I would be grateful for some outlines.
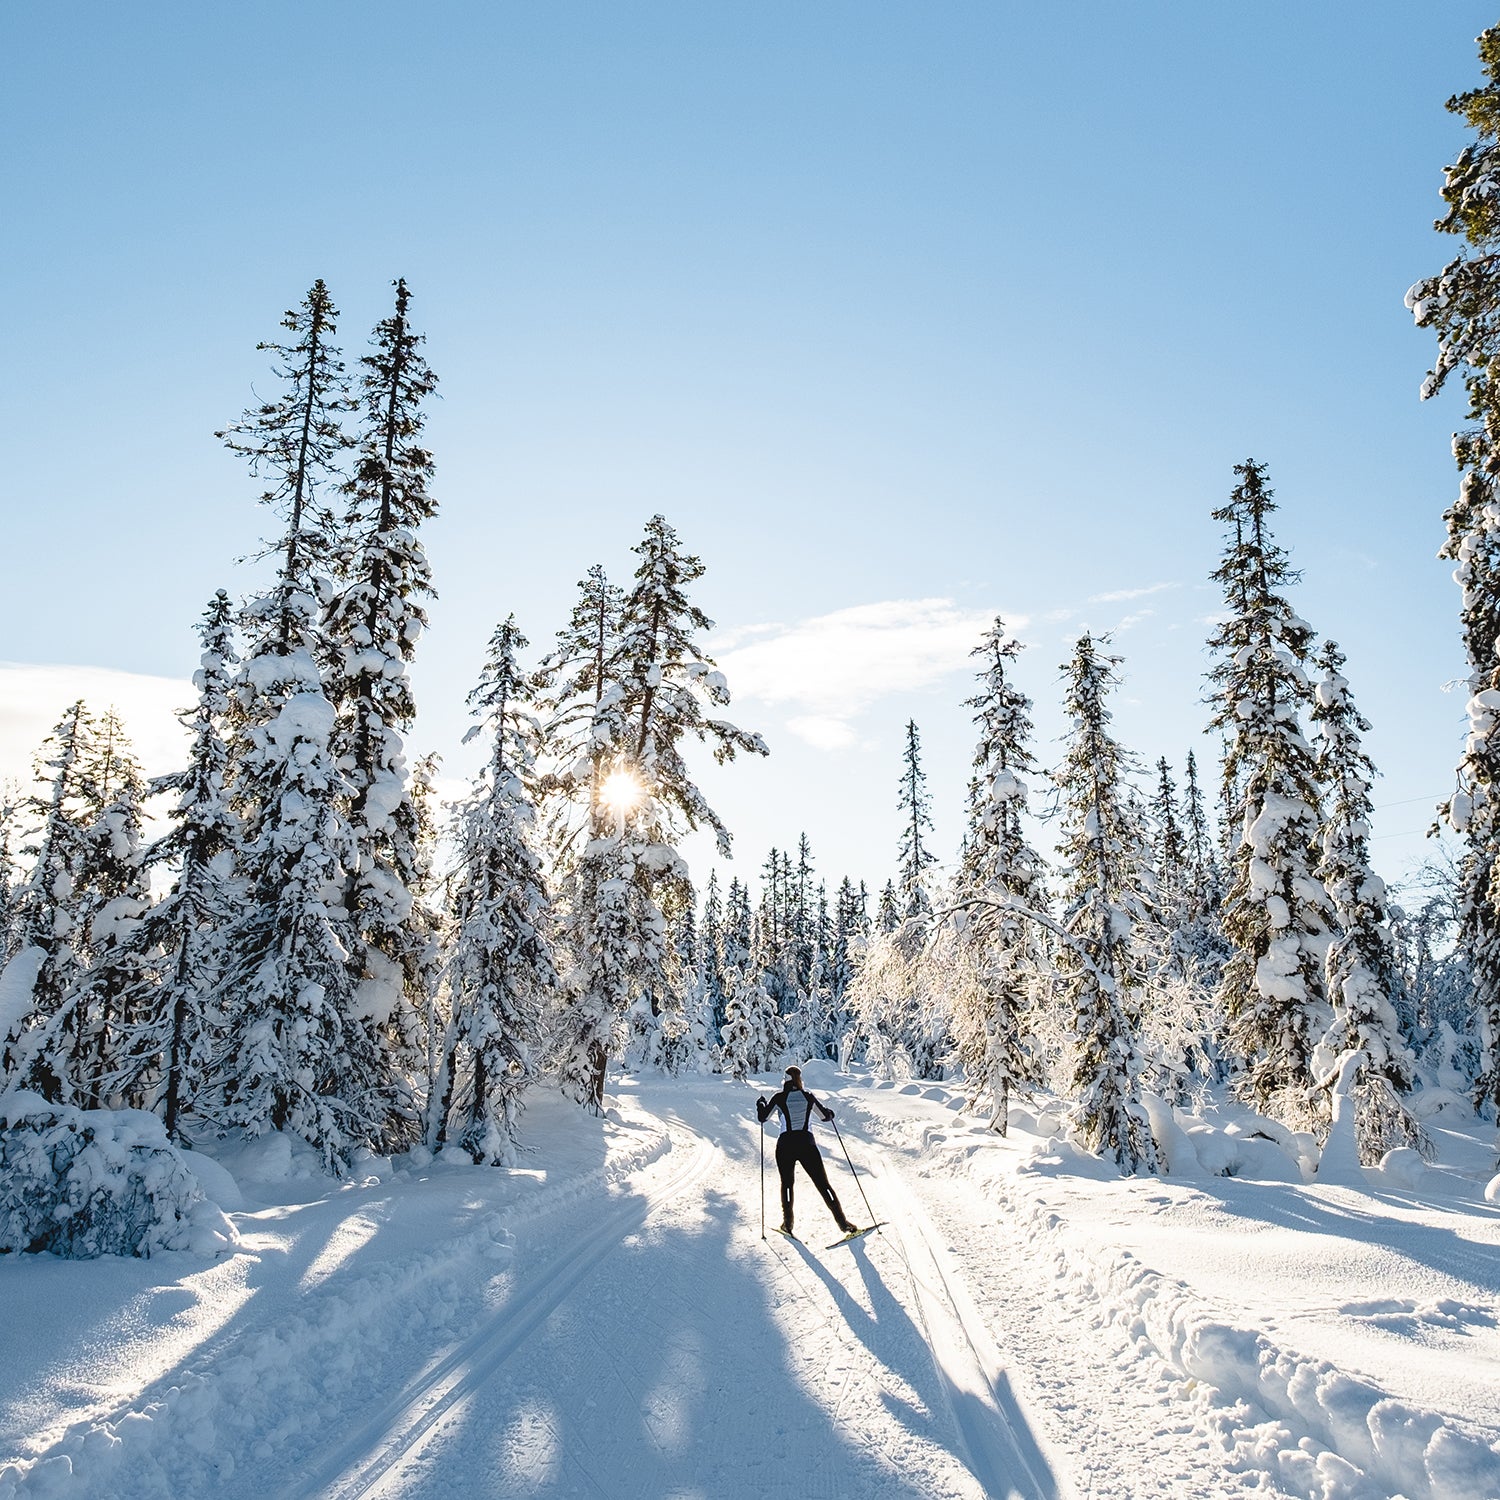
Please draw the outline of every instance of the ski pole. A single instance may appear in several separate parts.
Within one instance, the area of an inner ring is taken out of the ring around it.
[[[861,1181],[854,1167],[836,1120],[832,1120],[838,1140],[851,1172],[861,1193],[870,1220],[874,1223],[874,1215]]]
[[[760,1143],[760,1184],[761,1238],[765,1241],[765,1184],[764,1121],[761,1121],[759,1129]]]

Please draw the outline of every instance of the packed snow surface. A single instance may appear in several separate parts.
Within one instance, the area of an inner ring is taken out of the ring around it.
[[[768,1226],[777,1217],[774,1171],[752,1104],[778,1080],[619,1078],[602,1121],[536,1092],[524,1119],[529,1152],[510,1170],[427,1156],[364,1161],[350,1184],[332,1185],[297,1141],[277,1136],[187,1160],[240,1239],[133,1260],[0,1256],[0,1497],[447,1497],[917,1497],[1386,1496],[1455,1500],[1500,1495],[1500,1209],[1484,1199],[1495,1158],[1470,1121],[1429,1120],[1438,1158],[1312,1177],[1304,1142],[1260,1130],[1254,1117],[1154,1114],[1173,1172],[1126,1181],[1065,1143],[1058,1111],[1014,1109],[1008,1138],[993,1136],[947,1085],[881,1082],[810,1063],[806,1081],[838,1114],[818,1135],[847,1213],[882,1230],[836,1248],[833,1220],[805,1180],[797,1193],[798,1243],[761,1230],[761,1159]]]

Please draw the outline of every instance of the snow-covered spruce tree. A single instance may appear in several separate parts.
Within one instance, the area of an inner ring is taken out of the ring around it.
[[[139,961],[138,991],[129,997],[130,1020],[113,1074],[105,1080],[108,1090],[161,1113],[170,1139],[183,1141],[182,1116],[196,1101],[215,1040],[221,1029],[215,998],[224,970],[223,936],[236,906],[231,878],[238,823],[227,798],[228,758],[224,729],[237,657],[234,644],[234,607],[221,589],[207,607],[200,628],[202,650],[195,678],[197,704],[177,715],[192,735],[187,768],[153,780],[151,794],[177,796],[169,815],[174,826],[146,851],[147,868],[176,868],[172,888],[139,921],[128,945]]]
[[[99,1103],[100,1078],[110,1067],[116,1046],[122,991],[129,987],[130,965],[117,961],[117,950],[150,901],[140,845],[140,802],[145,789],[119,720],[111,710],[96,720],[80,699],[44,743],[36,774],[48,791],[28,798],[28,808],[41,827],[30,874],[16,900],[21,949],[8,967],[8,988],[14,998],[29,989],[29,1003],[20,1003],[0,1027],[6,1083],[32,1088],[55,1102],[87,1106]]]
[[[1115,1161],[1123,1172],[1157,1171],[1157,1149],[1139,1094],[1140,1057],[1137,1042],[1142,966],[1133,940],[1135,928],[1148,917],[1139,882],[1143,833],[1130,817],[1126,780],[1132,766],[1127,754],[1111,734],[1107,695],[1118,683],[1120,658],[1098,649],[1108,640],[1081,635],[1066,671],[1065,709],[1072,723],[1066,756],[1055,776],[1064,824],[1061,844],[1062,928],[1069,940],[1059,945],[1057,956],[1064,998],[1074,1016],[1072,1083],[1078,1097],[1069,1117],[1072,1134],[1087,1149]]]
[[[1219,658],[1211,673],[1213,724],[1228,736],[1223,780],[1239,799],[1232,883],[1223,908],[1223,930],[1234,951],[1224,968],[1220,990],[1237,1093],[1290,1124],[1315,1124],[1322,1116],[1323,1096],[1314,1090],[1313,1050],[1331,1023],[1324,973],[1333,912],[1315,868],[1320,802],[1314,754],[1302,731],[1300,715],[1312,694],[1304,669],[1313,634],[1280,593],[1299,577],[1269,532],[1268,518],[1275,508],[1262,466],[1251,460],[1235,468],[1241,479],[1226,505],[1213,513],[1227,528],[1225,557],[1213,576],[1223,586],[1226,618],[1208,642]]]
[[[441,755],[429,751],[412,762],[412,801],[416,819],[412,931],[417,946],[414,986],[418,1004],[401,1008],[393,1019],[412,1030],[403,1033],[392,1029],[391,1042],[398,1057],[413,1057],[423,1105],[424,1138],[429,1138],[438,1066],[446,1044],[445,1006],[441,996],[447,937],[451,924],[448,870],[440,870],[441,837],[440,820],[448,810],[440,800],[436,784],[441,767]]]
[[[446,978],[452,1039],[458,1052],[443,1065],[444,1093],[451,1096],[459,1071],[465,1072],[467,1100],[458,1141],[478,1164],[498,1164],[512,1161],[523,1093],[540,1076],[545,1005],[557,982],[550,945],[551,912],[539,858],[527,841],[534,816],[527,784],[531,768],[530,721],[523,708],[527,685],[515,657],[527,644],[510,615],[493,634],[482,679],[468,701],[494,738],[488,767],[460,816],[456,870],[451,885],[453,928]],[[447,1139],[447,1109],[437,1131],[439,1146]]]
[[[696,899],[668,912],[668,936],[673,955],[678,988],[683,998],[685,1026],[680,1055],[662,1062],[671,1071],[709,1072],[719,1036],[718,1023],[714,1016],[707,974],[707,956],[697,917]]]
[[[302,314],[288,314],[299,341],[274,348],[284,360],[285,399],[250,409],[225,440],[271,480],[263,498],[281,515],[286,533],[267,552],[279,559],[275,583],[244,606],[245,655],[232,687],[230,753],[232,807],[242,822],[234,873],[238,909],[223,939],[226,961],[218,998],[226,1035],[211,1064],[212,1110],[219,1123],[257,1135],[274,1128],[295,1130],[319,1150],[330,1169],[345,1168],[355,1147],[384,1141],[392,1105],[378,1078],[380,1059],[354,1014],[345,890],[356,855],[345,810],[349,788],[336,763],[334,707],[325,692],[322,663],[331,655],[318,601],[326,586],[320,569],[339,543],[323,493],[339,478],[334,466],[343,450],[336,419],[346,402],[333,336],[333,310],[324,297],[310,295]]]
[[[20,938],[16,904],[22,880],[19,862],[21,797],[10,783],[0,784],[0,970],[14,956],[19,946]],[[0,1035],[0,1046],[4,1039]]]
[[[829,905],[826,882],[819,882],[810,925],[809,942],[811,961],[807,984],[806,1010],[808,1017],[809,1044],[806,1056],[816,1058],[831,1058],[835,1056],[840,1020],[833,991],[832,964],[832,914]]]
[[[1225,892],[1224,872],[1217,855],[1217,842],[1209,822],[1199,781],[1195,753],[1188,751],[1180,812],[1187,862],[1186,919],[1179,941],[1206,990],[1217,992],[1230,949],[1222,933],[1221,913]]]
[[[256,657],[244,665],[281,704],[275,716],[247,728],[237,746],[238,786],[251,795],[243,803],[245,827],[237,874],[243,904],[225,939],[227,962],[221,990],[228,1044],[216,1057],[214,1070],[220,1122],[254,1136],[275,1128],[293,1130],[319,1151],[329,1171],[345,1170],[357,1146],[378,1146],[387,1139],[391,1106],[370,1030],[355,1017],[343,896],[356,848],[341,806],[346,788],[333,759],[334,712],[310,654],[304,648],[285,655]]]
[[[830,1034],[835,1056],[842,1056],[855,1021],[848,998],[868,934],[869,925],[862,889],[856,888],[847,876],[841,880],[835,899],[828,954],[828,979],[830,1022]]]
[[[791,885],[790,861],[783,851],[773,846],[762,868],[761,896],[756,911],[756,951],[762,967],[762,980],[780,1015],[786,1018],[797,1010],[794,984],[790,970],[789,913],[788,893]]]
[[[1010,1095],[1039,1080],[1028,1020],[1048,958],[1042,931],[1023,911],[1044,912],[1048,904],[1042,860],[1028,842],[1023,827],[1029,789],[1024,778],[1037,770],[1031,751],[1031,702],[1006,676],[1022,647],[998,617],[971,655],[980,659],[979,691],[967,701],[979,732],[968,790],[968,810],[956,896],[963,922],[955,957],[967,977],[954,996],[953,1030],[970,1109],[987,1104],[993,1130],[1005,1135]]]
[[[1439,555],[1451,560],[1461,592],[1460,619],[1469,665],[1469,734],[1457,770],[1457,789],[1442,809],[1448,824],[1465,839],[1461,936],[1473,979],[1481,1040],[1481,1066],[1475,1086],[1475,1105],[1500,1112],[1500,732],[1500,433],[1500,210],[1500,28],[1483,31],[1477,41],[1486,82],[1447,101],[1448,110],[1463,117],[1476,135],[1446,170],[1442,196],[1449,207],[1434,226],[1441,232],[1462,236],[1465,246],[1440,272],[1413,285],[1405,298],[1418,326],[1433,329],[1439,341],[1438,357],[1421,386],[1424,400],[1439,393],[1455,370],[1461,374],[1471,427],[1454,435],[1453,452],[1462,477],[1458,496],[1446,513],[1447,539]]]
[[[744,966],[736,965],[725,973],[731,989],[726,1004],[726,1022],[721,1034],[721,1069],[737,1078],[768,1069],[786,1053],[786,1033],[774,1001],[763,981],[763,960],[753,944]]]
[[[615,1033],[629,1004],[628,921],[624,912],[629,899],[623,822],[613,805],[614,787],[624,793],[628,781],[606,785],[624,739],[619,672],[620,636],[624,595],[596,564],[579,583],[580,594],[552,652],[541,662],[533,682],[540,717],[543,765],[539,782],[547,844],[551,852],[563,922],[561,935],[570,958],[563,1008],[556,1021],[559,1083],[565,1092],[585,1104],[602,1109],[605,1072]]]
[[[878,900],[875,926],[879,933],[888,935],[894,933],[901,925],[902,917],[894,881],[889,879],[882,889]]]
[[[435,468],[432,454],[420,442],[425,422],[422,406],[438,384],[420,351],[425,338],[412,330],[409,318],[410,291],[400,278],[392,315],[376,324],[359,380],[361,427],[338,568],[339,587],[327,610],[326,625],[333,656],[330,685],[337,710],[340,766],[349,784],[349,819],[357,853],[345,900],[352,932],[355,1018],[371,1030],[381,1077],[372,1081],[390,1100],[383,1143],[395,1147],[415,1139],[419,1115],[408,1080],[420,1061],[412,1040],[420,1035],[426,997],[419,992],[428,937],[416,910],[418,818],[403,737],[416,715],[407,668],[427,618],[422,602],[433,594],[429,564],[417,532],[437,511],[428,487]]]
[[[34,1088],[55,1102],[71,1102],[71,1071],[66,1062],[69,1039],[64,1033],[64,998],[76,980],[81,966],[75,892],[88,827],[98,810],[97,796],[85,781],[87,747],[94,731],[94,719],[81,699],[72,704],[38,751],[34,779],[47,790],[31,792],[24,808],[38,829],[35,842],[22,849],[30,858],[30,873],[15,895],[17,951],[6,967],[6,990],[13,996],[6,1015],[0,1017],[0,1074],[6,1086]]]
[[[136,927],[151,905],[150,880],[142,837],[142,803],[147,789],[123,726],[113,710],[104,712],[89,748],[84,780],[104,804],[86,831],[75,875],[76,928],[84,964],[65,1000],[74,1042],[72,1070],[77,1102],[87,1107],[117,1107],[125,1102],[105,1084],[120,1070],[125,1042],[139,1017],[148,973],[146,957],[132,941]]]
[[[810,993],[812,971],[816,955],[816,901],[813,880],[813,856],[807,835],[804,831],[799,837],[796,864],[788,869],[788,930],[790,973],[793,986],[805,1010]]]
[[[717,870],[710,872],[698,937],[698,960],[702,975],[710,1039],[718,1036],[725,1021],[725,1004],[727,997],[724,969],[724,939],[725,917]]]
[[[1194,1089],[1216,1081],[1218,1074],[1218,1011],[1216,995],[1223,959],[1213,962],[1197,917],[1202,894],[1197,889],[1190,829],[1179,817],[1179,797],[1166,757],[1158,760],[1156,791],[1143,815],[1151,831],[1149,862],[1150,920],[1138,934],[1147,972],[1142,1020],[1142,1049],[1148,1062],[1144,1078],[1148,1089],[1173,1104],[1186,1104]]]
[[[606,880],[624,880],[629,893],[612,893],[593,883],[610,931],[619,935],[627,968],[623,993],[609,1001],[605,1012],[645,994],[663,1041],[662,1052],[669,1052],[683,1025],[681,996],[675,990],[664,940],[663,903],[682,898],[688,889],[686,868],[676,848],[684,835],[705,825],[714,831],[721,855],[730,855],[731,835],[695,785],[683,755],[688,737],[711,744],[716,761],[729,762],[741,753],[767,754],[763,739],[711,714],[730,700],[727,683],[698,643],[713,624],[688,598],[686,589],[705,573],[701,560],[682,551],[675,532],[660,514],[648,521],[642,541],[632,550],[641,559],[622,610],[618,670],[620,736],[612,770],[621,794],[615,798],[618,832],[612,837],[590,839],[590,850],[602,844],[601,858],[614,861]],[[587,953],[599,943],[588,941],[594,907],[584,900],[575,915],[574,951]],[[604,1056],[600,1057],[591,1098],[596,1107],[602,1102]]]
[[[1157,762],[1158,778],[1156,792],[1151,805],[1154,834],[1152,852],[1157,888],[1158,905],[1177,913],[1191,880],[1191,868],[1186,838],[1178,820],[1177,791],[1167,759],[1163,755]]]
[[[928,889],[930,870],[937,860],[927,848],[922,834],[932,832],[929,795],[926,790],[926,778],[921,766],[919,734],[914,720],[906,724],[899,808],[903,821],[898,856],[897,890],[904,920],[920,922],[930,915],[932,906]]]
[[[555,648],[543,659],[532,680],[541,734],[539,789],[543,795],[547,838],[554,862],[565,875],[578,865],[581,847],[592,835],[606,769],[623,737],[618,676],[623,591],[609,582],[602,567],[594,564],[579,583],[579,594],[566,624],[557,634]]]
[[[1424,1083],[1469,1094],[1478,1069],[1479,1051],[1472,981],[1460,941],[1462,900],[1462,868],[1449,857],[1429,859],[1403,892],[1403,907],[1392,907],[1392,939],[1402,972],[1402,992],[1410,1007],[1407,1036],[1419,1058]]]
[[[230,450],[247,459],[252,475],[266,478],[267,486],[260,499],[285,522],[280,536],[262,556],[279,556],[277,583],[247,604],[243,622],[252,639],[251,654],[269,650],[280,655],[322,643],[309,627],[315,616],[311,601],[331,565],[337,531],[325,491],[336,481],[342,459],[352,444],[340,419],[354,408],[339,349],[334,344],[338,315],[324,281],[318,279],[299,306],[286,312],[281,323],[290,337],[256,345],[277,359],[272,371],[284,388],[278,397],[247,409],[239,420],[217,434]]]
[[[1415,1082],[1414,1061],[1401,1034],[1397,1010],[1400,976],[1391,938],[1386,887],[1369,865],[1370,790],[1376,771],[1361,743],[1370,726],[1354,705],[1343,669],[1346,660],[1335,642],[1326,640],[1314,660],[1320,674],[1312,717],[1318,737],[1318,771],[1324,790],[1324,820],[1321,835],[1322,858],[1316,872],[1332,902],[1338,934],[1328,947],[1326,965],[1327,989],[1333,1009],[1333,1025],[1323,1038],[1319,1072],[1329,1075],[1343,1052],[1358,1048],[1363,1054],[1352,1088],[1360,1159],[1373,1165],[1392,1147],[1418,1144],[1422,1134],[1402,1099]]]

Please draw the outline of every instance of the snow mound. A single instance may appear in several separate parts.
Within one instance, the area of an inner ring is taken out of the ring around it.
[[[52,1104],[36,1094],[17,1090],[0,1099],[0,1252],[45,1252],[76,1260],[106,1255],[148,1257],[159,1251],[182,1250],[211,1255],[237,1247],[238,1235],[219,1207],[206,1199],[201,1185],[182,1153],[169,1142],[159,1118],[144,1111],[83,1110]]]
[[[1419,1188],[1427,1175],[1427,1166],[1420,1153],[1412,1147],[1397,1147],[1386,1152],[1377,1168],[1370,1169],[1372,1173],[1377,1171],[1389,1185],[1406,1189]]]
[[[1197,1386],[1216,1415],[1210,1420],[1230,1468],[1249,1473],[1270,1473],[1283,1489],[1317,1500],[1373,1500],[1373,1496],[1398,1495],[1410,1500],[1470,1500],[1500,1495],[1500,1452],[1454,1426],[1440,1414],[1399,1401],[1330,1364],[1279,1345],[1261,1331],[1233,1323],[1185,1284],[1151,1269],[1126,1250],[1107,1251],[1064,1242],[1058,1233],[1065,1221],[1039,1203],[1018,1196],[1012,1205],[1020,1218],[1031,1220],[1039,1243],[1050,1243],[1061,1264],[1061,1279],[1089,1287],[1105,1315],[1124,1325]],[[1407,1316],[1450,1326],[1482,1323],[1484,1311],[1449,1304],[1406,1308]],[[1378,1318],[1387,1310],[1374,1304],[1344,1308],[1350,1316]]]

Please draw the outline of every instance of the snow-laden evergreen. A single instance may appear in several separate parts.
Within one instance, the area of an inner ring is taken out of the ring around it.
[[[436,1144],[442,1145],[453,1128],[459,1143],[478,1163],[511,1163],[523,1095],[542,1072],[546,1007],[558,981],[551,950],[552,915],[539,858],[528,841],[535,818],[528,786],[533,738],[524,705],[526,686],[516,656],[528,644],[510,616],[493,634],[482,679],[469,700],[493,740],[487,768],[460,816],[456,869],[451,884],[453,931],[445,978],[451,1041],[442,1064]],[[455,1094],[466,1102],[450,1125]]]
[[[720,1038],[722,1071],[739,1078],[769,1069],[779,1062],[786,1052],[786,1034],[773,997],[765,986],[762,966],[753,952],[744,965],[737,965],[725,971],[730,993],[726,1002],[726,1019]]]
[[[392,1105],[370,1031],[355,1015],[344,892],[357,852],[343,806],[348,787],[334,762],[334,706],[325,698],[319,666],[305,647],[287,653],[258,655],[245,663],[237,680],[261,712],[243,727],[236,746],[244,828],[236,875],[242,905],[225,938],[227,963],[220,993],[227,1031],[214,1067],[221,1123],[256,1136],[274,1128],[294,1130],[318,1150],[329,1170],[344,1170],[356,1148],[384,1141]],[[280,705],[274,716],[259,718],[272,703]]]
[[[118,721],[111,711],[98,719],[78,699],[47,738],[37,758],[36,779],[45,790],[34,791],[25,804],[37,827],[36,840],[25,848],[32,865],[16,896],[17,951],[6,966],[0,1010],[0,1063],[6,1088],[30,1088],[58,1104],[91,1103],[96,1098],[101,1069],[109,1060],[121,973],[100,974],[92,990],[87,989],[95,957],[113,951],[145,907],[147,893],[142,879],[139,812],[142,782]]]
[[[1043,860],[1029,844],[1022,823],[1028,812],[1028,777],[1037,771],[1031,748],[1031,702],[1006,676],[1022,648],[999,616],[971,655],[980,659],[979,691],[967,701],[979,732],[968,790],[968,811],[956,897],[963,921],[959,946],[965,982],[952,999],[955,1051],[964,1073],[971,1108],[985,1107],[995,1131],[1006,1133],[1010,1095],[1038,1081],[1039,1070],[1030,1035],[1030,1013],[1037,1003],[1049,962],[1042,930],[1030,914],[1047,910]]]
[[[1056,774],[1064,832],[1059,847],[1063,942],[1056,951],[1063,1001],[1073,1016],[1071,1083],[1076,1098],[1070,1114],[1070,1133],[1086,1148],[1112,1160],[1126,1173],[1158,1168],[1157,1148],[1138,1089],[1142,1062],[1137,1041],[1143,972],[1135,938],[1137,926],[1147,919],[1146,902],[1139,883],[1145,834],[1131,813],[1128,797],[1129,756],[1111,734],[1107,695],[1119,683],[1120,660],[1087,633],[1080,637],[1066,670],[1065,707],[1071,721],[1066,755]]]
[[[1241,478],[1226,505],[1212,514],[1226,526],[1225,554],[1214,576],[1223,588],[1226,617],[1209,641],[1219,660],[1212,670],[1213,724],[1227,735],[1224,786],[1237,800],[1234,823],[1238,831],[1230,889],[1223,910],[1223,929],[1234,950],[1222,974],[1221,993],[1237,1087],[1244,1098],[1290,1123],[1312,1123],[1324,1107],[1314,1088],[1313,1051],[1331,1022],[1324,974],[1332,914],[1327,894],[1315,871],[1320,799],[1314,754],[1303,732],[1301,714],[1310,705],[1311,689],[1304,669],[1313,633],[1280,592],[1299,578],[1270,534],[1268,518],[1275,509],[1264,466],[1249,460],[1234,470]]]
[[[544,769],[540,784],[544,799],[547,844],[553,859],[566,948],[570,956],[565,1009],[559,1021],[559,1079],[564,1090],[596,1110],[601,1109],[607,1060],[630,999],[627,907],[630,896],[623,823],[605,802],[605,782],[624,734],[618,669],[623,594],[596,564],[579,583],[579,597],[535,677]]]
[[[589,838],[570,890],[569,943],[577,961],[574,1066],[579,1065],[578,1037],[587,1036],[587,1100],[600,1108],[611,1033],[635,1001],[645,998],[661,1055],[676,1055],[685,1020],[666,945],[663,905],[691,898],[686,866],[677,848],[685,834],[702,826],[712,829],[722,855],[730,853],[730,834],[699,790],[685,761],[685,740],[705,741],[721,764],[742,753],[767,754],[763,739],[715,716],[715,710],[729,702],[728,685],[699,643],[713,623],[688,597],[687,588],[704,574],[703,562],[681,549],[674,529],[659,515],[652,518],[634,551],[640,561],[619,614],[618,651],[594,658],[610,672],[610,684],[598,673],[590,746],[595,769],[590,802]]]
[[[0,970],[15,955],[19,942],[17,899],[22,882],[20,859],[20,800],[9,785],[0,785]],[[5,1038],[0,1034],[0,1048]]]
[[[921,923],[932,911],[929,870],[936,864],[936,857],[928,848],[923,835],[932,832],[931,800],[926,788],[926,776],[921,764],[920,736],[915,721],[909,720],[906,725],[898,809],[902,816],[902,830],[899,844],[896,888],[903,920]]]
[[[142,804],[147,786],[118,716],[111,709],[102,716],[92,746],[87,778],[104,804],[87,830],[74,876],[75,929],[82,966],[64,1002],[71,1037],[73,1101],[88,1107],[110,1107],[124,1102],[113,1083],[125,1060],[129,1037],[139,1017],[147,971],[146,957],[131,939],[151,904],[150,877],[142,835]]]
[[[182,1115],[194,1106],[224,1023],[215,999],[225,967],[224,936],[236,907],[232,857],[240,826],[227,798],[228,756],[224,730],[237,658],[233,639],[234,609],[226,593],[220,589],[208,606],[200,626],[202,650],[195,678],[196,704],[178,715],[192,736],[187,768],[152,780],[153,795],[176,795],[168,814],[173,826],[146,851],[146,867],[176,870],[170,890],[141,918],[128,942],[139,963],[136,992],[130,998],[130,1021],[109,1087],[138,1107],[159,1108],[169,1138],[182,1139]]]
[[[1176,950],[1183,955],[1197,983],[1208,993],[1217,994],[1230,950],[1222,930],[1222,908],[1225,892],[1225,878],[1198,777],[1196,755],[1191,749],[1186,757],[1180,814],[1187,866],[1183,911],[1184,921],[1176,937]]]
[[[1448,207],[1434,228],[1463,238],[1463,249],[1438,273],[1412,285],[1405,298],[1418,326],[1433,329],[1439,343],[1438,356],[1421,387],[1424,400],[1437,395],[1456,371],[1465,389],[1469,427],[1453,435],[1453,453],[1461,475],[1459,494],[1444,516],[1448,534],[1439,555],[1451,561],[1460,591],[1460,621],[1469,667],[1468,736],[1457,767],[1457,787],[1443,808],[1447,824],[1464,839],[1462,929],[1480,1022],[1481,1065],[1475,1087],[1475,1101],[1500,1111],[1500,811],[1500,521],[1500,380],[1500,322],[1494,313],[1500,290],[1500,217],[1494,208],[1500,196],[1500,25],[1481,32],[1477,47],[1486,82],[1449,100],[1446,108],[1465,119],[1474,135],[1444,173],[1442,196]]]
[[[234,872],[237,911],[223,938],[226,961],[217,999],[225,1028],[212,1061],[213,1112],[220,1125],[258,1135],[277,1128],[296,1131],[318,1150],[331,1170],[345,1167],[357,1147],[386,1140],[392,1101],[366,1028],[355,1019],[347,890],[357,855],[346,811],[352,787],[337,765],[334,706],[325,691],[324,666],[332,654],[319,603],[328,588],[321,566],[338,553],[339,537],[323,495],[340,479],[333,466],[344,448],[332,428],[345,402],[340,366],[332,349],[333,308],[312,294],[302,312],[287,317],[300,342],[276,349],[285,359],[286,400],[253,408],[232,433],[231,446],[250,457],[252,472],[272,474],[266,497],[280,515],[286,532],[268,552],[279,560],[272,586],[247,601],[241,616],[246,636],[243,661],[232,682],[230,748],[232,805],[241,822]],[[301,442],[298,415],[319,441]]]
[[[1148,1065],[1143,1078],[1149,1090],[1174,1104],[1185,1104],[1193,1094],[1218,1080],[1218,1038],[1222,1029],[1216,994],[1222,970],[1222,954],[1215,963],[1210,926],[1203,917],[1213,892],[1199,888],[1199,871],[1192,830],[1197,821],[1199,846],[1203,843],[1201,795],[1196,786],[1195,765],[1189,755],[1189,790],[1181,803],[1167,758],[1158,758],[1156,789],[1144,816],[1151,833],[1147,877],[1150,919],[1139,931],[1147,969],[1147,998],[1142,1017],[1142,1042]],[[1182,816],[1183,808],[1191,810],[1193,817]]]
[[[1319,673],[1312,716],[1318,743],[1318,770],[1324,792],[1324,820],[1321,837],[1322,857],[1316,872],[1332,901],[1337,932],[1327,951],[1327,990],[1333,1010],[1333,1025],[1323,1038],[1319,1072],[1327,1075],[1343,1054],[1355,1049],[1363,1056],[1350,1082],[1360,1156],[1368,1166],[1377,1163],[1388,1149],[1418,1144],[1421,1134],[1404,1101],[1415,1080],[1414,1061],[1403,1037],[1397,1009],[1400,975],[1389,929],[1390,915],[1385,884],[1371,869],[1369,850],[1372,784],[1376,773],[1361,740],[1371,727],[1355,706],[1343,670],[1346,658],[1331,639],[1320,648],[1314,661]]]
[[[724,946],[725,911],[717,870],[712,870],[705,892],[702,920],[698,930],[697,960],[703,988],[709,1039],[716,1039],[725,1021],[726,988]]]
[[[391,1144],[415,1138],[418,1112],[408,1082],[425,997],[419,993],[428,935],[416,909],[420,882],[419,821],[404,739],[416,715],[408,669],[427,618],[423,602],[433,594],[430,566],[417,532],[438,508],[428,488],[436,464],[422,442],[425,403],[438,383],[420,351],[425,338],[410,327],[410,292],[403,278],[395,283],[395,311],[376,325],[359,381],[361,427],[338,566],[339,586],[325,616],[331,654],[330,694],[338,712],[338,751],[350,798],[348,816],[357,853],[345,902],[350,919],[357,1019],[369,1028],[391,1111],[385,1131]]]
[[[317,279],[299,306],[284,313],[282,325],[290,337],[256,345],[274,356],[273,374],[282,387],[279,395],[248,408],[239,420],[217,434],[229,449],[247,460],[251,474],[267,484],[260,498],[283,522],[278,538],[261,554],[278,558],[277,582],[248,602],[243,618],[254,653],[268,648],[281,655],[301,645],[316,650],[322,645],[312,600],[332,566],[339,535],[328,493],[339,481],[341,461],[353,444],[341,421],[355,407],[339,349],[335,344],[338,313],[325,283]]]

